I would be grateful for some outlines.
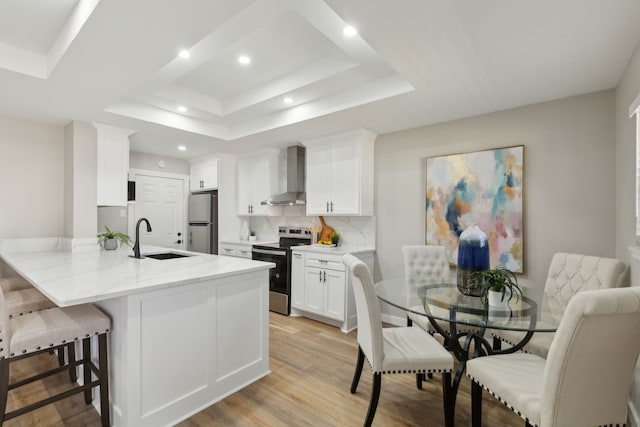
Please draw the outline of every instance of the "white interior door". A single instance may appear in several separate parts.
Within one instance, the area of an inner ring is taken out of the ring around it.
[[[184,248],[183,242],[185,238],[184,221],[184,182],[180,179],[140,175],[136,175],[136,203],[134,224],[141,218],[148,218],[153,232],[147,233],[145,224],[141,224],[140,231],[141,244],[145,244],[177,249]],[[132,239],[136,238],[132,235]]]

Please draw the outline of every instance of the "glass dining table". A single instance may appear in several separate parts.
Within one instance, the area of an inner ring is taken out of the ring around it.
[[[435,331],[444,337],[444,346],[451,351],[459,362],[452,384],[453,400],[454,406],[460,381],[465,370],[467,359],[488,355],[512,353],[521,350],[529,341],[534,333],[554,333],[560,321],[563,309],[557,302],[542,292],[538,293],[523,287],[523,295],[516,297],[497,306],[490,305],[481,297],[464,295],[458,290],[455,276],[445,280],[441,278],[424,278],[418,279],[401,277],[381,281],[374,285],[378,299],[404,311],[423,316],[429,322]],[[487,336],[492,331],[517,331],[518,341],[508,348],[501,348],[499,339],[495,339],[491,343]]]

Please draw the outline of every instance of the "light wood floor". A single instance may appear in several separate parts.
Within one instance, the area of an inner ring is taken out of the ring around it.
[[[366,363],[357,393],[353,395],[349,392],[357,352],[356,333],[343,334],[339,329],[307,319],[288,317],[270,313],[270,364],[271,374],[195,415],[178,425],[182,427],[225,426],[361,426],[366,414],[371,388],[371,372]],[[416,390],[414,375],[383,375],[381,396],[373,426],[443,426],[441,377],[437,376],[425,383],[422,390]],[[81,394],[9,421],[5,426],[78,426],[99,425],[99,415],[91,406],[85,405]],[[68,388],[68,376],[60,374],[10,394],[8,409]],[[483,406],[483,425],[492,427],[511,426],[524,426],[524,421],[486,394]],[[30,374],[38,364],[56,366],[56,356],[46,354],[12,363],[12,381]],[[456,426],[470,426],[469,380],[465,378],[459,391],[456,408]]]

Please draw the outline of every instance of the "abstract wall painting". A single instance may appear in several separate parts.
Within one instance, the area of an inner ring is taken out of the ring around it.
[[[425,240],[426,244],[447,246],[451,264],[457,265],[458,236],[469,226],[476,225],[488,236],[491,268],[501,266],[520,273],[524,273],[523,192],[524,164],[524,146],[516,146],[468,153],[426,158],[426,191]]]

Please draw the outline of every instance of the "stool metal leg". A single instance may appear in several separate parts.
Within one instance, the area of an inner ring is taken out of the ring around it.
[[[77,380],[77,368],[75,365],[76,360],[75,355],[75,342],[70,342],[72,343],[68,343],[66,347],[69,365],[69,373],[70,381],[74,384]],[[65,349],[60,348],[58,353],[63,353]]]
[[[83,365],[83,380],[85,385],[91,383],[91,371],[90,367],[91,357],[91,351],[90,338],[83,338],[82,343],[83,351],[82,349]],[[89,388],[84,391],[85,402],[88,404],[92,402],[92,389]]]
[[[99,337],[99,366],[100,398],[100,402],[102,426],[106,427],[110,425],[109,385],[108,359],[107,354],[107,334],[101,334]]]
[[[4,421],[6,412],[6,407],[8,395],[9,381],[9,359],[4,359],[0,361],[0,409],[2,412],[2,417],[0,420],[0,427]]]

